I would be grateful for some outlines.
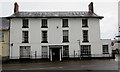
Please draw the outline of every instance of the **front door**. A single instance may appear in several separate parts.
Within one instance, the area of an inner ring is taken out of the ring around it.
[[[60,51],[59,50],[61,49],[57,48],[55,49],[54,47],[52,50],[52,59],[53,61],[60,60],[60,52],[59,54]]]

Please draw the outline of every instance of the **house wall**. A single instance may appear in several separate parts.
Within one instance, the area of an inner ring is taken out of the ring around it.
[[[5,33],[4,34],[4,41],[2,42],[0,42],[0,47],[1,51],[0,49],[0,55],[1,55],[3,60],[7,60],[9,56],[9,31],[7,30],[2,30],[4,31],[0,31],[1,32]]]
[[[82,19],[80,18],[68,18],[68,26],[70,27],[66,28],[62,28],[62,19],[60,18],[48,18],[48,26],[47,30],[46,28],[41,28],[41,18],[30,18],[29,21],[29,28],[27,29],[22,29],[22,19],[18,18],[13,18],[12,20],[11,18],[10,35],[10,44],[14,43],[13,44],[13,46],[10,46],[10,53],[11,51],[10,55],[11,59],[19,59],[20,50],[19,50],[20,48],[18,47],[23,46],[31,46],[31,52],[32,58],[36,58],[33,56],[35,56],[35,51],[37,51],[37,56],[38,56],[37,58],[41,58],[41,46],[47,46],[52,44],[55,45],[69,45],[69,51],[70,57],[73,57],[74,51],[74,49],[76,53],[74,54],[79,55],[79,53],[80,49],[78,40],[80,40],[80,45],[91,45],[91,54],[102,54],[102,44],[100,38],[100,32],[99,19],[95,18],[89,18],[88,21],[88,27],[86,28],[82,28]],[[62,31],[65,30],[69,30],[69,43],[62,43]],[[24,43],[23,45],[22,40],[22,31],[25,31],[23,30],[28,30],[29,32],[29,43]],[[48,31],[48,43],[41,43],[42,38],[41,35],[41,31],[42,31],[44,30]],[[82,42],[83,40],[82,30],[88,30],[89,41],[88,43],[84,43]]]
[[[111,54],[112,53],[112,49],[113,47],[111,45],[111,39],[101,39],[101,44],[104,45],[108,45],[109,47],[109,53]]]

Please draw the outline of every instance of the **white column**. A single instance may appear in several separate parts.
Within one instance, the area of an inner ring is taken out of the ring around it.
[[[60,52],[60,62],[62,60],[61,55],[61,48],[60,48],[59,52],[60,50],[59,54]]]
[[[12,59],[12,50],[13,46],[10,45],[10,59]]]
[[[50,49],[50,61],[52,61],[52,49]]]
[[[49,53],[50,55],[49,50],[49,46],[48,49],[48,59],[50,58],[49,55],[50,57]]]

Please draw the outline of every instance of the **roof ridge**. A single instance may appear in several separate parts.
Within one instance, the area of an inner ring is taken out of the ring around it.
[[[90,12],[88,11],[18,11],[21,12]]]

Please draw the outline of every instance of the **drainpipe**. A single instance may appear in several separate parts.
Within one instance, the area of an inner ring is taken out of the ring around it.
[[[61,49],[59,49],[60,53],[59,51],[60,55],[60,62],[62,60],[61,57]]]
[[[11,47],[10,40],[10,29],[11,23],[10,25],[11,21],[12,20],[8,19],[9,21],[9,27],[8,31],[9,37],[9,60],[10,58],[10,45]]]
[[[10,58],[12,58],[12,51],[13,43],[11,43],[10,54]]]
[[[37,51],[35,51],[35,60],[37,56]]]
[[[75,59],[75,49],[74,51],[74,61]]]
[[[76,40],[79,42],[80,54],[79,52],[80,56],[80,61],[81,59],[81,51],[80,40]]]

